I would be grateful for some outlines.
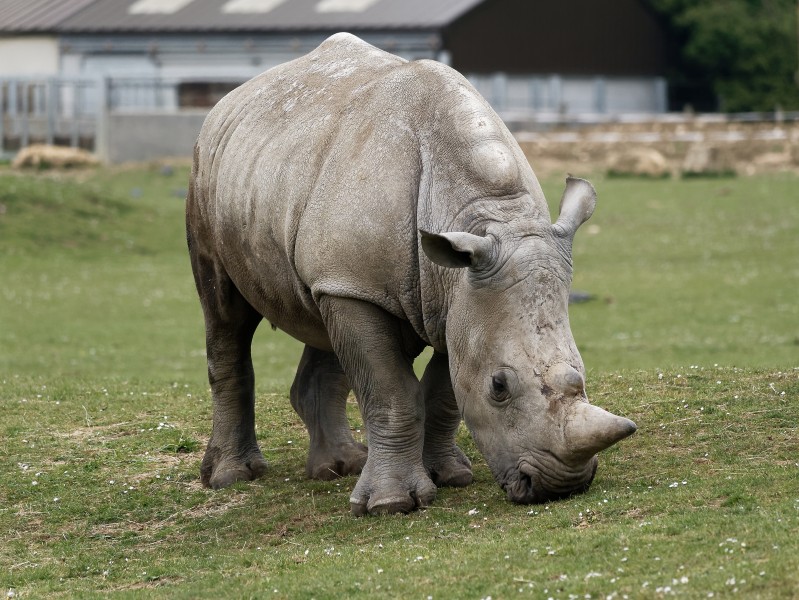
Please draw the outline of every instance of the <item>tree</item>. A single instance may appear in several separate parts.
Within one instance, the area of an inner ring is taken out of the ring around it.
[[[716,100],[716,108],[729,112],[773,110],[777,107],[794,110],[799,109],[797,26],[798,0],[649,0],[650,5],[665,18],[675,49],[675,69],[670,78],[676,87],[685,86],[688,97],[703,89],[712,90]]]

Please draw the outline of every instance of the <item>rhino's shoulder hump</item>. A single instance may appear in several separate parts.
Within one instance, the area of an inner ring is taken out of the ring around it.
[[[421,59],[413,61],[413,66],[419,74],[423,76],[452,84],[461,84],[467,82],[466,78],[460,73],[451,67],[441,62],[431,59]]]
[[[520,154],[518,145],[498,115],[466,78],[446,65],[428,60],[413,62],[419,79],[424,81],[430,101],[428,105],[432,113],[431,127],[436,132],[435,143],[438,148],[449,156],[449,160],[457,162],[487,192],[494,194],[512,194],[520,190],[520,164],[525,162]]]
[[[388,70],[406,63],[405,59],[384,51],[349,33],[337,33],[327,39],[307,55],[297,60],[287,64],[287,72],[302,77],[322,75],[334,80],[348,78],[356,74],[355,81],[359,72],[376,72]]]
[[[348,106],[368,88],[373,86],[387,75],[406,64],[406,60],[383,51],[348,33],[339,33],[330,37],[308,54],[265,71],[229,93],[209,113],[201,133],[201,145],[207,149],[225,148],[230,133],[237,129],[251,132],[251,137],[263,139],[291,131],[302,132],[310,139],[321,137],[312,131],[322,131]]]
[[[354,50],[364,52],[375,51],[386,54],[374,46],[368,43],[356,36],[347,32],[339,32],[325,39],[313,52],[330,50],[332,48],[349,48]]]

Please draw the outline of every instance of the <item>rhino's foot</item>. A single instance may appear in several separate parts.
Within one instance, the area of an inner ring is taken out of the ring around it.
[[[306,465],[306,474],[309,478],[321,480],[331,480],[339,477],[361,473],[366,462],[368,454],[367,447],[357,442],[350,442],[331,447],[311,448]]]
[[[242,454],[225,453],[222,449],[209,445],[204,456],[201,467],[201,481],[204,486],[216,489],[227,487],[238,481],[249,481],[263,476],[267,469],[267,463],[258,449],[252,449]]]
[[[473,477],[470,460],[457,445],[453,444],[446,452],[433,455],[425,455],[424,459],[425,467],[436,486],[455,487],[465,487],[473,481]]]
[[[407,513],[430,505],[436,496],[436,487],[422,467],[405,469],[401,472],[394,472],[390,475],[386,473],[379,476],[373,473],[379,473],[380,469],[370,469],[368,462],[352,494],[350,500],[352,514],[356,516]]]

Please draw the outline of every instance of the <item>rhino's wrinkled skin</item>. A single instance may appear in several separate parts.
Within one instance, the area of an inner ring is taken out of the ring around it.
[[[539,502],[585,490],[595,475],[596,453],[635,431],[635,424],[588,404],[584,387],[584,368],[570,331],[566,304],[572,275],[571,243],[575,230],[592,214],[596,197],[590,183],[569,177],[558,221],[552,225],[541,188],[520,149],[499,118],[463,77],[444,65],[430,61],[407,62],[345,34],[335,35],[304,57],[270,70],[231,92],[210,113],[198,138],[187,204],[187,233],[193,270],[205,317],[209,376],[214,402],[213,431],[201,468],[202,483],[215,488],[262,475],[267,466],[257,446],[254,425],[254,378],[249,345],[262,317],[306,344],[290,399],[311,434],[307,475],[323,479],[362,471],[350,500],[354,514],[404,512],[432,502],[438,485],[464,486],[472,480],[471,464],[453,441],[463,417],[498,482],[515,503]],[[353,440],[344,412],[348,390],[354,389],[364,418],[369,450]],[[413,374],[412,361],[429,344],[435,352],[420,382]]]

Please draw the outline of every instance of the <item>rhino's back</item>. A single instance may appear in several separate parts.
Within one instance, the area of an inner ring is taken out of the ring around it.
[[[232,198],[243,190],[252,191],[254,183],[260,191],[269,193],[273,209],[277,196],[301,196],[312,186],[328,155],[327,150],[342,127],[345,114],[360,90],[405,61],[375,48],[348,34],[336,34],[307,55],[269,70],[238,87],[220,101],[207,116],[199,137],[199,179],[208,183],[208,204],[216,206],[217,218],[224,220],[226,208],[237,214],[243,201]]]
[[[209,114],[199,136],[195,159],[195,196],[190,219],[202,222],[207,244],[246,299],[270,321],[307,343],[322,347],[328,345],[316,302],[322,294],[345,295],[371,301],[404,318],[417,299],[415,247],[415,202],[418,189],[418,143],[414,141],[413,127],[391,107],[403,104],[390,80],[408,62],[377,49],[348,34],[337,34],[306,56],[270,70],[232,91]]]

